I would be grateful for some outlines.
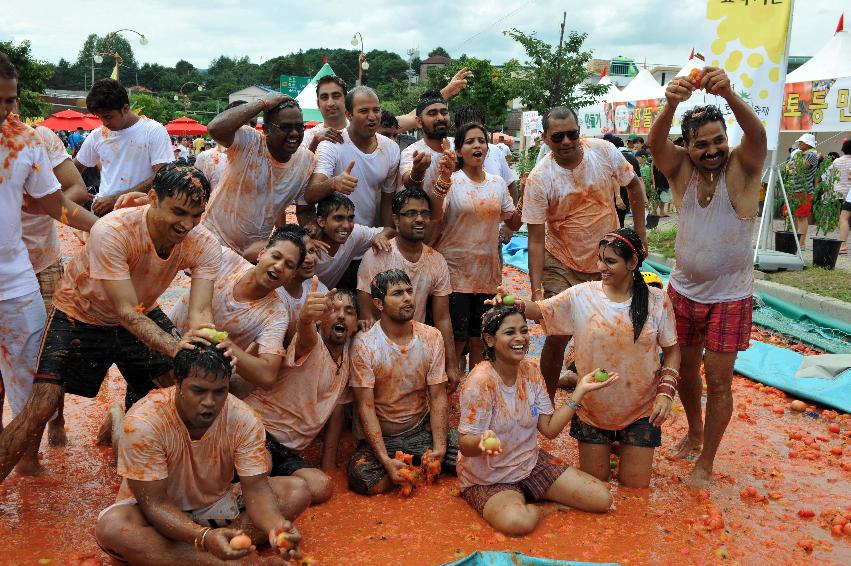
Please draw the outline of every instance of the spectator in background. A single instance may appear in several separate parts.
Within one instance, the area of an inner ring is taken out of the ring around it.
[[[85,134],[83,128],[77,127],[75,132],[70,134],[67,139],[68,146],[72,153],[72,157],[76,157],[77,152],[79,151],[80,147],[85,139]]]
[[[391,112],[387,110],[382,110],[381,115],[378,133],[385,136],[394,141],[396,141],[399,131],[399,124],[395,115]]]
[[[500,135],[497,138],[497,144],[495,146],[501,153],[509,164],[511,163],[511,151],[510,147],[506,144],[506,140],[504,136]]]
[[[205,141],[202,136],[198,136],[192,141],[193,151],[193,155],[196,155],[203,151],[205,145]]]
[[[842,245],[840,249],[841,254],[847,253],[847,241],[849,233],[849,221],[851,221],[851,139],[844,139],[842,147],[842,156],[834,160],[827,172],[836,171],[837,176],[837,180],[834,187],[838,195],[845,199],[840,216],[839,228]]]
[[[640,165],[634,154],[625,147],[622,138],[613,135],[609,140],[618,150],[632,167],[636,177],[640,180],[641,176]],[[630,206],[629,193],[626,186],[619,186],[619,194],[623,207],[619,205],[616,208],[620,228],[625,227],[625,217],[630,211]]]
[[[793,190],[797,198],[802,202],[794,212],[796,229],[799,236],[800,246],[803,251],[806,245],[809,220],[812,210],[812,200],[819,160],[818,154],[815,148],[817,144],[815,136],[810,133],[801,135],[796,142],[798,147],[798,151],[793,151],[787,164],[788,168],[804,167],[807,180],[801,183],[796,183]]]

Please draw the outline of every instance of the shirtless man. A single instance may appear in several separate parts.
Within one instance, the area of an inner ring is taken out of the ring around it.
[[[115,503],[100,513],[95,532],[98,544],[112,557],[133,565],[170,564],[222,565],[246,556],[257,546],[269,544],[285,558],[300,558],[300,536],[291,523],[309,504],[309,494],[289,478],[268,478],[268,457],[265,450],[263,425],[247,405],[228,393],[231,365],[221,349],[199,345],[195,349],[180,351],[174,361],[175,386],[156,391],[133,407],[125,419],[125,433],[119,444],[118,473],[124,478]],[[238,551],[230,547],[230,540],[240,533],[249,535],[252,546]],[[278,545],[279,533],[283,532],[288,544]],[[235,473],[239,479],[239,484],[231,484]]]
[[[676,316],[678,340],[682,353],[680,395],[688,419],[689,431],[677,448],[676,457],[684,457],[704,443],[690,479],[692,485],[705,488],[711,480],[714,459],[733,410],[731,383],[737,352],[748,349],[752,314],[753,270],[752,232],[758,211],[762,167],[767,153],[766,132],[752,106],[735,92],[725,71],[708,66],[697,86],[685,77],[673,79],[666,89],[667,103],[651,128],[648,140],[654,163],[670,181],[675,204],[679,214],[679,228],[676,241],[676,266],[671,275],[668,290]],[[724,117],[716,106],[695,107],[683,115],[682,128],[685,147],[677,147],[668,138],[676,106],[690,98],[696,87],[724,98],[744,133],[741,144],[734,149],[729,148]],[[705,425],[701,413],[702,380],[700,374],[701,362],[706,373],[707,393]]]
[[[87,243],[69,263],[53,299],[54,309],[43,336],[40,357],[31,394],[22,410],[0,435],[0,481],[6,476],[30,444],[39,440],[45,423],[54,413],[64,392],[91,398],[96,395],[111,365],[115,363],[128,385],[125,403],[128,408],[171,373],[173,356],[183,348],[195,348],[190,342],[196,335],[196,330],[212,324],[211,302],[213,286],[221,260],[221,246],[206,229],[196,229],[211,189],[200,171],[192,167],[170,164],[157,171],[149,196],[151,205],[119,210],[96,222]],[[156,303],[172,281],[177,271],[192,269],[189,308],[190,331],[181,340],[172,323]]]
[[[371,291],[375,307],[382,313],[380,319],[371,329],[356,336],[352,346],[352,373],[350,382],[363,437],[349,463],[348,472],[349,488],[362,495],[372,495],[389,491],[406,482],[399,473],[406,464],[394,458],[396,450],[421,457],[431,449],[430,456],[440,462],[443,469],[454,473],[458,444],[458,431],[448,429],[448,405],[443,338],[438,330],[413,320],[415,309],[413,289],[409,278],[403,271],[394,269],[380,273],[373,279]]]

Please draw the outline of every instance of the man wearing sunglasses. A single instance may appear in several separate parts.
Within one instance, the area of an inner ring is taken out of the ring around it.
[[[529,271],[533,300],[549,298],[572,286],[588,281],[601,279],[597,268],[598,243],[608,233],[619,226],[612,194],[613,184],[626,188],[632,204],[635,228],[646,246],[644,187],[622,154],[609,142],[601,139],[581,138],[576,112],[568,107],[557,107],[548,111],[543,118],[543,139],[551,151],[534,167],[527,180],[521,204],[523,222],[528,223],[529,245]],[[548,336],[541,354],[541,368],[550,397],[554,396],[569,336]]]
[[[400,269],[409,276],[413,288],[415,309],[414,320],[432,325],[440,331],[444,341],[447,375],[449,379],[449,393],[453,392],[458,385],[460,377],[455,355],[454,338],[449,310],[449,296],[452,291],[447,262],[440,253],[423,243],[430,226],[432,201],[426,192],[413,186],[396,193],[392,205],[392,218],[396,231],[396,237],[390,240],[390,252],[380,252],[373,248],[365,252],[357,273],[357,292],[362,330],[368,330],[381,315],[373,304],[371,293],[371,283],[376,275],[391,269]],[[431,318],[427,321],[427,306],[431,304]]]
[[[297,102],[290,97],[280,93],[269,93],[260,100],[228,109],[214,118],[208,126],[209,133],[220,145],[227,148],[228,164],[209,203],[203,223],[223,243],[253,262],[275,226],[282,226],[285,222],[285,209],[302,195],[315,165],[313,153],[301,145],[304,134],[303,116]],[[263,133],[247,125],[259,112],[263,113]]]

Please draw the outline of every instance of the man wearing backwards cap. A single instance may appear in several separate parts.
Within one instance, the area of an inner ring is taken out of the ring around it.
[[[815,148],[817,144],[815,136],[811,133],[807,133],[800,136],[796,141],[798,149],[792,153],[786,167],[790,169],[797,167],[801,162],[806,172],[806,183],[802,186],[795,182],[793,189],[801,203],[794,213],[796,229],[799,235],[801,249],[805,248],[807,234],[809,223],[809,217],[812,210],[812,200],[816,179],[816,175],[819,161],[818,154]]]

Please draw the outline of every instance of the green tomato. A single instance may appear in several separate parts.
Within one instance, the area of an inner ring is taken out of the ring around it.
[[[224,331],[217,331],[216,334],[215,339],[216,343],[222,342],[222,341],[226,340],[229,336],[228,332]]]
[[[510,294],[508,295],[503,296],[502,300],[502,304],[509,307],[514,306],[516,301],[515,296]]]
[[[604,382],[608,380],[609,379],[609,375],[607,371],[605,370],[600,370],[595,373],[595,378],[597,382]]]
[[[222,341],[228,337],[228,333],[224,331],[217,331],[211,328],[203,328],[198,331],[201,336],[212,344],[215,345]]]

